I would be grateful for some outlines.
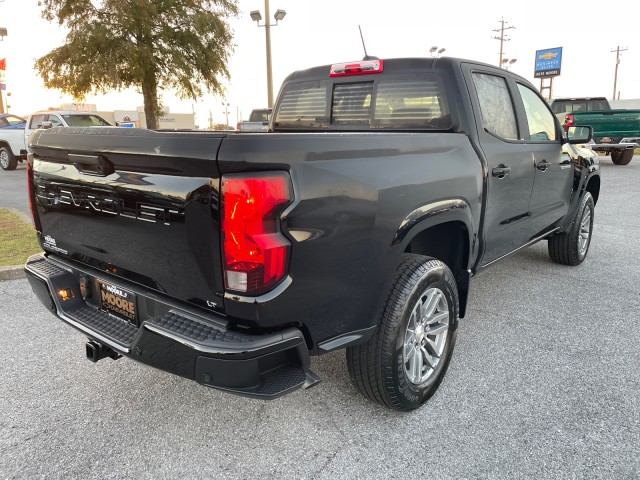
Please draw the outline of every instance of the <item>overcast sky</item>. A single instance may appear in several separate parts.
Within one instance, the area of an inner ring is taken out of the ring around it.
[[[431,46],[447,48],[443,55],[465,58],[498,64],[500,42],[492,37],[497,36],[501,18],[514,28],[504,31],[509,39],[504,44],[504,58],[517,59],[510,69],[531,81],[538,89],[541,81],[533,78],[535,51],[563,46],[562,73],[553,83],[553,96],[601,96],[612,97],[616,54],[611,52],[619,46],[628,49],[621,54],[617,86],[621,99],[640,98],[640,37],[637,26],[640,10],[640,2],[615,0],[595,5],[573,1],[548,1],[528,2],[488,0],[465,0],[438,2],[422,0],[270,0],[271,16],[278,9],[285,9],[287,14],[277,27],[271,29],[272,45],[274,97],[284,77],[293,71],[313,66],[360,59],[364,55],[357,25],[362,27],[368,53],[382,58],[428,56]],[[0,45],[0,58],[7,57],[7,81],[12,113],[27,115],[33,111],[72,102],[70,97],[45,89],[33,69],[34,60],[64,42],[65,33],[59,26],[43,21],[36,0],[0,0],[0,27],[8,28],[8,35]],[[265,29],[257,27],[248,15],[251,10],[260,10],[264,18],[264,0],[240,0],[241,16],[231,21],[237,45],[230,64],[231,77],[225,99],[208,95],[196,101],[180,101],[169,91],[162,93],[162,100],[174,113],[196,112],[196,124],[202,127],[208,125],[209,110],[215,122],[225,122],[225,103],[229,104],[229,123],[235,125],[237,112],[247,119],[251,109],[267,105]],[[133,90],[101,96],[90,96],[85,101],[97,105],[98,110],[131,109],[143,104],[142,95]]]

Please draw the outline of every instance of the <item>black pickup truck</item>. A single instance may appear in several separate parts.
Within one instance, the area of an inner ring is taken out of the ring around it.
[[[85,352],[91,361],[124,356],[218,389],[258,398],[274,398],[320,380],[310,371],[310,357],[346,347],[348,370],[357,389],[369,399],[398,410],[416,409],[436,391],[448,367],[456,339],[458,319],[465,316],[471,277],[504,257],[541,240],[547,240],[551,260],[565,265],[579,265],[588,253],[600,183],[598,156],[578,145],[590,141],[590,127],[571,127],[565,137],[555,116],[530,83],[508,71],[472,61],[447,57],[356,61],[293,72],[282,85],[267,134],[150,131],[138,129],[47,129],[32,134],[28,169],[29,193],[36,228],[44,253],[30,258],[25,268],[34,293],[51,312],[89,337]]]

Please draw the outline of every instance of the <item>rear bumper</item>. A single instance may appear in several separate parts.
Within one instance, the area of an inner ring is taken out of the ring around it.
[[[629,149],[634,149],[638,147],[638,143],[632,142],[621,142],[619,143],[600,143],[588,144],[587,146],[591,147],[593,151],[604,152],[621,151]]]
[[[297,389],[315,384],[318,380],[309,370],[309,354],[303,335],[298,329],[290,328],[274,333],[255,335],[230,330],[228,323],[222,316],[207,315],[189,307],[177,303],[141,286],[123,281],[108,274],[55,257],[38,254],[29,258],[25,266],[25,272],[35,294],[54,315],[87,335],[90,339],[108,347],[118,353],[153,367],[194,380],[201,384],[233,393],[258,398],[273,399]],[[107,313],[99,308],[95,284],[98,279],[111,282],[135,294],[139,321],[138,326]],[[72,292],[66,301],[57,293],[63,290]]]

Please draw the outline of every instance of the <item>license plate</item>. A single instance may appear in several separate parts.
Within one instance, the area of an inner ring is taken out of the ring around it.
[[[100,297],[101,306],[103,310],[115,316],[136,325],[136,301],[135,294],[116,285],[103,281],[99,281]]]

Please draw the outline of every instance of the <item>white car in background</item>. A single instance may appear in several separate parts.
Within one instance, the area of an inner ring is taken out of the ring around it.
[[[42,111],[33,113],[29,116],[25,130],[25,144],[28,145],[28,139],[33,131],[39,128],[68,127],[89,127],[93,126],[104,127],[112,126],[109,122],[100,116],[94,113],[83,111]]]
[[[66,127],[111,127],[112,125],[106,120],[100,116],[94,113],[82,111],[48,110],[35,112],[28,116],[24,130],[6,129],[0,130],[0,167],[5,170],[15,170],[17,163],[25,160],[28,149],[29,137],[34,130],[41,128]]]

